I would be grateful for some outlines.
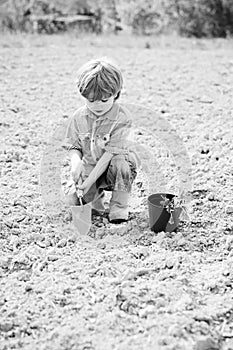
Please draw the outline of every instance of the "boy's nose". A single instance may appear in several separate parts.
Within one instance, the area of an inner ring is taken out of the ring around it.
[[[104,102],[100,101],[94,101],[93,105],[94,103],[94,106],[98,106],[102,104]]]

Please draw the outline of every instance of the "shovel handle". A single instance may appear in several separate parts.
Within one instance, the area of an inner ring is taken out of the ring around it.
[[[83,190],[80,190],[78,187],[76,190],[77,196],[81,204],[83,204]],[[76,185],[77,187],[82,184],[82,180],[81,177],[80,177]]]

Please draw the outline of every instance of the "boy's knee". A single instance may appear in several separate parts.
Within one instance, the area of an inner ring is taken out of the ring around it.
[[[136,169],[134,172],[134,164],[132,163],[127,155],[117,155],[113,156],[108,168],[106,180],[107,180],[107,184],[111,186],[115,191],[122,191],[129,192],[131,191],[131,187],[135,177]]]
[[[123,176],[129,176],[130,174],[130,168],[129,163],[124,155],[116,155],[112,157],[109,167],[109,170],[113,173],[121,172]]]

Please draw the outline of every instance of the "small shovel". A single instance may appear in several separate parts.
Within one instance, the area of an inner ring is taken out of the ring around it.
[[[73,225],[77,228],[79,233],[83,235],[87,234],[89,231],[92,223],[91,220],[91,216],[92,204],[91,202],[86,204],[84,204],[83,199],[83,190],[81,190],[77,188],[77,192],[76,190],[77,195],[80,205],[78,206],[71,206]],[[80,185],[80,181],[79,180],[78,185]]]

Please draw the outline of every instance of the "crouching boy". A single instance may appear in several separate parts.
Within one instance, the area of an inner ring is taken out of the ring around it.
[[[136,176],[138,163],[138,157],[131,146],[132,144],[130,137],[132,129],[132,122],[129,111],[123,106],[117,102],[121,92],[123,80],[121,72],[116,65],[107,59],[97,59],[88,62],[79,69],[77,83],[79,92],[83,98],[84,102],[83,106],[77,110],[69,122],[66,134],[66,142],[68,145],[71,161],[71,174],[74,182],[74,186],[66,198],[69,205],[78,205],[77,189],[83,191],[83,197],[84,203],[92,202],[93,208],[99,211],[100,213],[104,211],[104,191],[108,190],[112,191],[111,199],[109,205],[109,221],[116,224],[123,222],[128,220],[129,211],[128,207],[129,203],[129,198],[133,182]]]

